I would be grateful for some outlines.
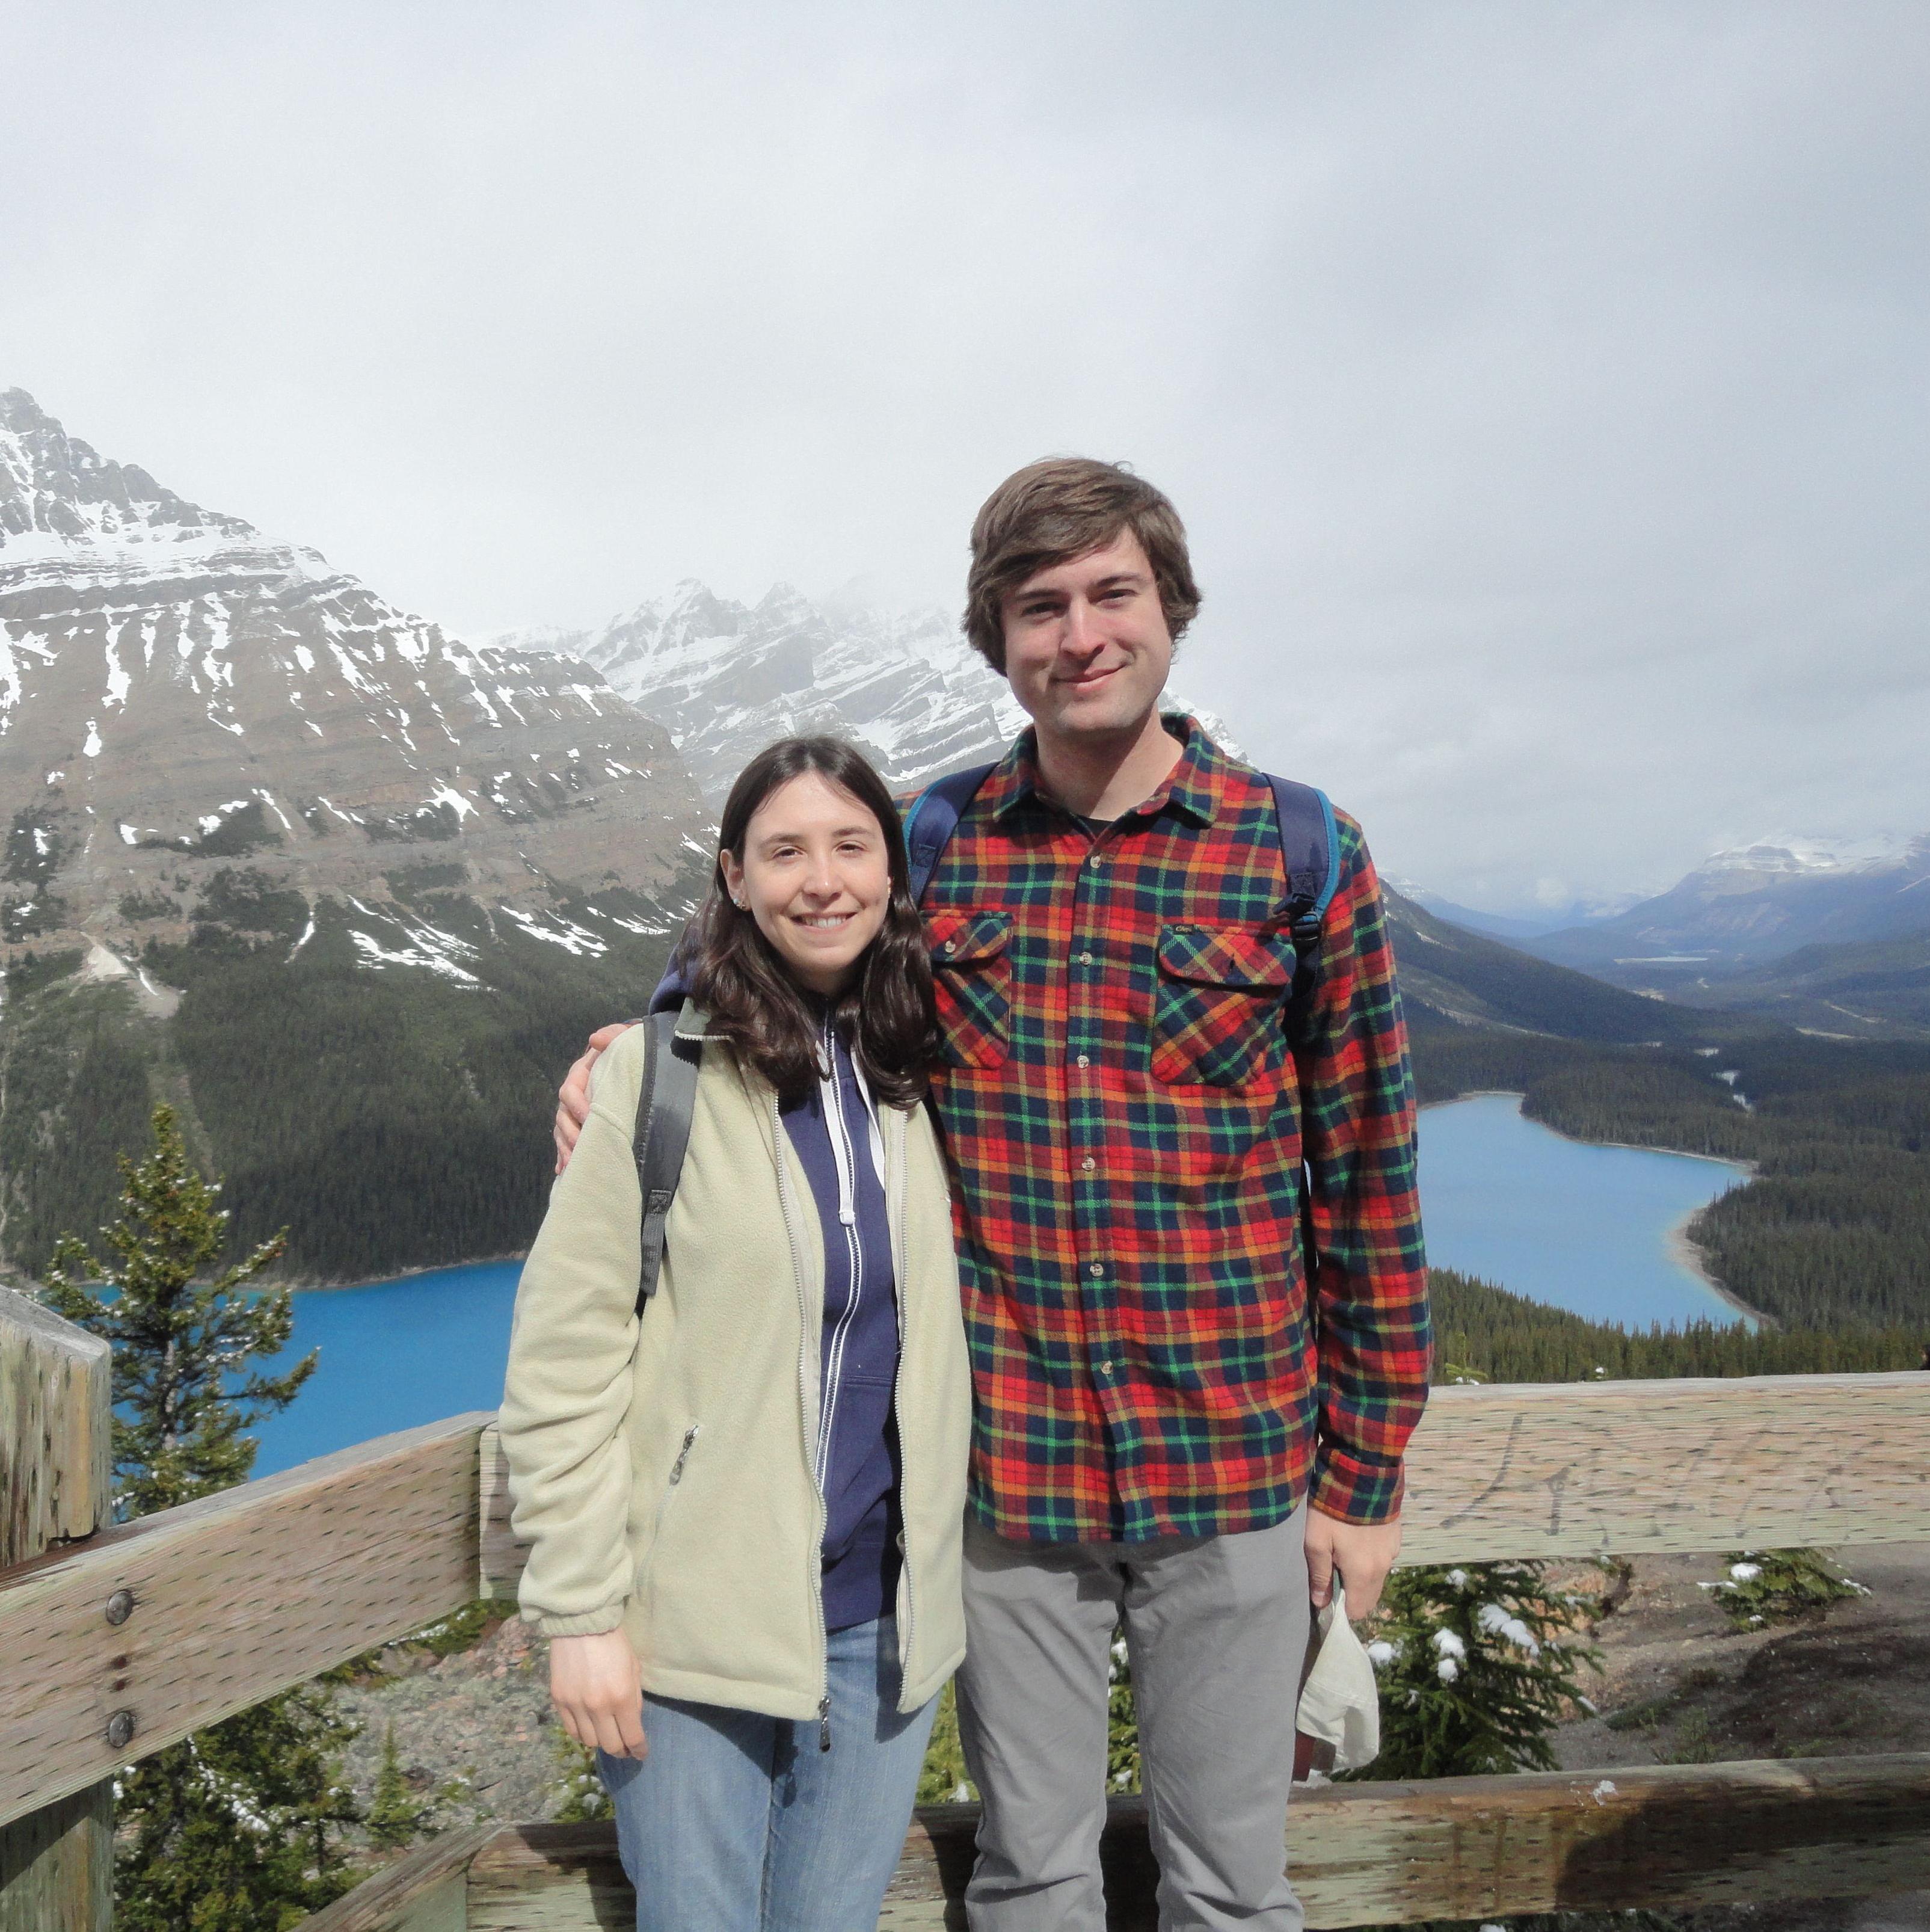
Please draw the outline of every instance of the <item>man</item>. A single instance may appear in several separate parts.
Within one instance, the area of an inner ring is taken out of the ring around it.
[[[1310,1616],[1341,1580],[1352,1616],[1371,1611],[1398,1548],[1401,1454],[1425,1400],[1430,1341],[1414,1168],[1413,1089],[1377,881],[1356,825],[1339,816],[1337,881],[1308,990],[1297,992],[1276,806],[1266,778],[1224,755],[1191,722],[1158,712],[1175,644],[1199,606],[1182,524],[1162,494],[1116,466],[1063,458],[1030,465],[995,490],[974,525],[966,630],[1033,721],[964,810],[924,898],[946,1060],[934,1091],[952,1166],[976,1410],[965,1584],[969,1653],[958,1683],[962,1737],[984,1808],[967,1906],[975,1932],[1095,1932],[1104,1924],[1099,1871],[1110,1642],[1122,1622],[1131,1661],[1163,1927],[1298,1928],[1302,1917],[1282,1868],[1294,1718]],[[565,1155],[589,1055],[565,1084],[558,1136]]]

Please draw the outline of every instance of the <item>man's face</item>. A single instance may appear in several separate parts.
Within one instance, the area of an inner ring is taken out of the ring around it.
[[[1173,647],[1152,568],[1137,538],[1128,528],[1105,547],[1038,572],[1005,595],[1001,604],[1006,674],[1014,696],[1044,735],[1063,737],[1125,736],[1139,729],[1157,704],[1169,670]]]

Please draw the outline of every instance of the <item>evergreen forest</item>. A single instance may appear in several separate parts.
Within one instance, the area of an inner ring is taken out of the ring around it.
[[[19,955],[9,970],[0,1024],[0,1261],[30,1276],[40,1272],[61,1230],[91,1231],[112,1214],[117,1153],[142,1144],[154,1104],[172,1104],[199,1165],[226,1175],[237,1240],[253,1243],[288,1228],[283,1278],[309,1282],[368,1280],[406,1269],[520,1252],[539,1224],[551,1180],[550,1126],[557,1080],[594,1026],[639,1013],[660,973],[667,940],[603,927],[611,943],[603,957],[575,955],[507,925],[488,930],[481,908],[449,892],[433,908],[436,926],[474,938],[471,984],[428,970],[364,968],[339,911],[319,902],[313,934],[289,958],[307,912],[297,894],[285,905],[247,901],[235,914],[255,928],[202,922],[187,945],[149,948],[144,962],[151,980],[182,991],[178,1010],[163,1022],[145,1016],[126,982],[90,986],[68,976],[78,960]]]
[[[237,1239],[256,1243],[286,1227],[283,1279],[343,1282],[521,1252],[540,1220],[550,1179],[548,1126],[556,1081],[593,1026],[638,1013],[659,972],[667,940],[595,920],[608,949],[598,957],[543,942],[464,897],[455,868],[420,865],[389,875],[397,900],[473,946],[460,976],[414,965],[370,970],[341,909],[319,902],[310,932],[306,902],[241,866],[220,875],[184,944],[150,945],[142,963],[154,983],[181,990],[171,1018],[150,1017],[130,982],[88,983],[76,953],[15,950],[0,1004],[0,1270],[37,1275],[61,1229],[92,1230],[112,1212],[116,1154],[142,1143],[154,1105],[172,1106],[196,1162],[228,1178]],[[1689,1229],[1713,1276],[1773,1326],[1762,1337],[1723,1329],[1680,1345],[1701,1351],[1806,1347],[1774,1331],[1867,1330],[1890,1361],[1910,1336],[1930,1337],[1930,1045],[1840,1041],[1719,1018],[1646,1046],[1454,1023],[1419,1000],[1412,1003],[1416,1077],[1424,1103],[1482,1090],[1520,1091],[1529,1116],[1575,1137],[1716,1155],[1752,1164],[1755,1177],[1707,1208]],[[1497,1305],[1480,1318],[1536,1361],[1602,1354],[1608,1343],[1541,1322],[1533,1340]],[[604,895],[601,912],[654,924],[651,908]],[[1527,1372],[1473,1351],[1489,1373],[1512,1379]]]

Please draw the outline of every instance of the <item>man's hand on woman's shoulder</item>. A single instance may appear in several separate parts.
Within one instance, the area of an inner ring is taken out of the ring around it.
[[[555,1172],[560,1176],[568,1165],[589,1111],[590,1073],[596,1060],[634,1022],[611,1024],[598,1029],[589,1036],[586,1052],[573,1064],[559,1091],[559,1102],[554,1118],[553,1132],[556,1152]]]

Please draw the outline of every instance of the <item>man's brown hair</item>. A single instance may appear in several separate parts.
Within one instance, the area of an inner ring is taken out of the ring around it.
[[[1007,593],[1036,573],[1105,547],[1130,529],[1152,565],[1168,629],[1176,641],[1196,614],[1202,600],[1192,574],[1184,526],[1167,497],[1122,465],[1080,458],[1053,458],[1033,463],[1007,478],[985,502],[973,524],[964,627],[968,640],[1002,675],[1006,666],[1001,604]]]

